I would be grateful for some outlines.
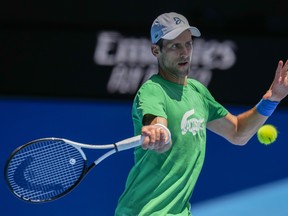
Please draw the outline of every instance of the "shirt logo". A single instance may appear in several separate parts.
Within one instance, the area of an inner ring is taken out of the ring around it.
[[[204,120],[203,118],[199,119],[193,118],[195,111],[194,109],[187,111],[183,116],[181,121],[181,125],[182,135],[184,135],[188,132],[190,132],[195,136],[198,131],[200,130],[204,130],[203,124]]]

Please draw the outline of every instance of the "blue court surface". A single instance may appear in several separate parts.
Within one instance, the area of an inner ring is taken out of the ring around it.
[[[2,170],[0,181],[0,215],[59,216],[67,215],[72,216],[84,215],[89,216],[112,216],[116,207],[118,199],[124,189],[126,178],[133,163],[133,150],[128,150],[114,155],[102,162],[89,173],[76,189],[66,196],[55,201],[43,204],[30,204],[17,199],[9,190],[6,185],[3,174],[5,163],[12,151],[19,146],[31,140],[46,137],[57,137],[64,138],[79,142],[95,144],[104,144],[118,141],[133,136],[133,129],[131,117],[131,109],[132,101],[120,102],[85,100],[72,100],[21,98],[0,98],[0,166]],[[288,216],[288,174],[287,169],[288,159],[287,155],[288,149],[287,136],[288,132],[287,121],[288,112],[285,107],[279,107],[275,113],[269,119],[267,123],[274,124],[280,132],[276,142],[269,146],[261,145],[254,136],[245,147],[241,147],[232,145],[222,138],[210,132],[207,135],[207,149],[205,163],[191,199],[193,216],[259,216]],[[242,112],[252,107],[246,106],[226,106],[234,114]],[[95,150],[85,151],[89,162],[94,161],[99,155]]]
[[[281,216],[288,216],[288,179],[284,179],[279,181],[267,184],[250,189],[245,190],[220,197],[195,204],[192,209],[193,215],[198,216],[241,216],[245,215],[258,216],[268,215]]]

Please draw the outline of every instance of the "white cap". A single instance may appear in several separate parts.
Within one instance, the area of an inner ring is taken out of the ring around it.
[[[171,13],[165,13],[157,17],[154,21],[151,27],[151,40],[153,44],[156,44],[161,38],[163,39],[172,40],[176,38],[178,36],[184,31],[188,29],[189,29],[192,35],[193,36],[197,37],[201,36],[201,34],[197,27],[191,26],[190,26],[188,21],[183,15],[173,12],[169,12]]]

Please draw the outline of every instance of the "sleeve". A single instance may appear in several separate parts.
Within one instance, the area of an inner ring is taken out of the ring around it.
[[[138,131],[141,130],[143,118],[146,114],[150,114],[156,116],[167,118],[165,105],[165,95],[162,89],[159,85],[152,83],[147,83],[142,86],[138,91],[135,97],[132,110],[132,116],[135,132],[136,134],[141,132]]]
[[[209,113],[208,122],[216,119],[221,118],[227,115],[228,114],[228,110],[214,99],[211,94],[209,95],[213,98],[209,99],[208,98]]]

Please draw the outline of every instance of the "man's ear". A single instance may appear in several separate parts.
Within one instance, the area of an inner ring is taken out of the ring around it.
[[[151,51],[153,55],[157,57],[160,53],[160,47],[157,45],[152,45],[151,47]]]

